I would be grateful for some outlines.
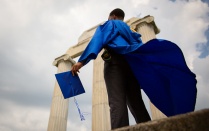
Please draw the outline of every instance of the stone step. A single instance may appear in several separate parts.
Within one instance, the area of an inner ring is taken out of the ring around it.
[[[170,117],[157,120],[155,120],[130,126],[117,129],[111,131],[209,131],[209,109],[204,109],[202,110],[201,110],[189,113],[178,115]]]

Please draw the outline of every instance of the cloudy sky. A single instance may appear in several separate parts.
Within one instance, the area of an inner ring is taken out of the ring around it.
[[[209,11],[208,0],[116,0],[60,0],[0,0],[0,92],[0,131],[44,131],[47,129],[51,103],[55,79],[54,74],[58,71],[56,67],[52,66],[52,63],[55,58],[64,54],[68,48],[76,44],[81,33],[95,25],[106,20],[110,11],[117,7],[122,8],[126,13],[126,20],[133,17],[143,17],[147,15],[151,15],[155,17],[155,21],[161,32],[156,37],[170,40],[176,43],[182,49],[189,67],[197,76],[198,83],[197,86],[198,90],[196,110],[209,108],[209,69]],[[92,70],[92,61],[86,67],[81,69],[80,77],[85,87],[86,93],[77,97],[81,109],[85,114],[86,121],[80,121],[76,107],[72,100],[70,100],[67,130],[78,131],[91,131],[91,120]]]

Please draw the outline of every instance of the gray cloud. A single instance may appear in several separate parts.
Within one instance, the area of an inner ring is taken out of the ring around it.
[[[204,43],[208,48],[208,33],[204,34],[204,32],[208,32],[208,7],[199,1],[185,2],[176,0],[172,2],[168,1],[162,1],[161,4],[155,1],[144,0],[139,2],[133,0],[129,1],[111,1],[110,5],[108,1],[82,0],[73,1],[65,0],[60,1],[42,0],[24,1],[16,0],[9,1],[5,0],[0,0],[0,15],[1,17],[0,26],[0,101],[1,105],[0,110],[0,129],[5,131],[14,130],[18,131],[27,130],[31,130],[31,126],[35,128],[34,130],[44,131],[47,127],[55,79],[54,75],[57,69],[51,65],[55,58],[65,53],[67,49],[77,43],[78,38],[82,32],[101,22],[106,20],[110,10],[117,7],[124,9],[126,13],[126,20],[138,14],[142,17],[148,15],[154,15],[156,23],[162,31],[157,37],[171,40],[177,43],[183,50],[188,63],[193,71],[197,74],[198,82],[198,96],[196,110],[208,107],[206,100],[209,99],[208,88],[208,80],[209,74],[206,70],[209,64],[206,50],[201,49],[198,53],[196,46],[197,43]],[[79,130],[84,131],[91,130],[91,115],[92,81],[92,67],[92,63],[81,69],[80,77],[86,90],[85,94],[76,97],[82,111],[88,113],[86,120],[81,122],[78,113],[77,109],[72,99],[70,99],[68,121],[68,130]],[[205,56],[202,60],[197,56],[203,55]],[[196,10],[201,7],[202,10]],[[147,108],[149,106],[146,101]],[[134,125],[133,119],[131,120]],[[207,38],[207,43],[205,42]]]

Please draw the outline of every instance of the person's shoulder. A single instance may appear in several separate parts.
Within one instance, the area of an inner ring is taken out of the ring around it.
[[[119,25],[117,24],[123,25],[127,25],[124,21],[120,20],[109,20],[109,23]]]
[[[112,20],[107,20],[109,21],[106,21],[102,23],[100,23],[102,24],[98,27],[102,29],[107,28],[113,28],[114,23],[113,22]]]
[[[124,21],[120,20],[110,20],[103,22],[101,25],[116,24],[126,24],[127,25]]]
[[[121,20],[113,20],[113,21],[116,25],[125,27],[129,27],[128,24]]]
[[[130,28],[126,23],[121,20],[109,20],[105,22],[100,25],[99,28],[103,30],[104,29],[119,28]]]
[[[113,24],[113,21],[112,20],[108,20],[102,23],[101,24],[100,26],[103,26]]]

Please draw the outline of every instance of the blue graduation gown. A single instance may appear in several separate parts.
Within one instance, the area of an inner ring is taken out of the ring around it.
[[[140,34],[131,31],[128,25],[122,21],[118,20],[110,20],[98,27],[93,37],[78,61],[83,61],[85,66],[90,60],[95,59],[103,47],[107,47],[112,50],[119,54],[123,54],[130,66],[133,72],[141,87],[149,98],[152,103],[167,116],[171,116],[175,115],[189,112],[194,111],[195,107],[197,90],[196,87],[196,75],[190,71],[186,64],[183,54],[179,47],[175,44],[171,42],[166,40],[154,39],[149,41],[145,44],[143,44],[140,38]]]

